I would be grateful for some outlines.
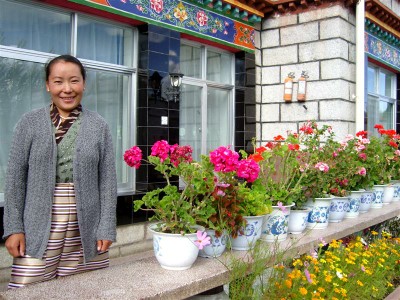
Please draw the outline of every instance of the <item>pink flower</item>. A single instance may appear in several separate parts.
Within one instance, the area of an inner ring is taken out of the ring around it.
[[[366,149],[365,145],[363,144],[357,146],[357,151],[360,152]]]
[[[196,19],[200,27],[207,25],[208,19],[208,18],[205,12],[201,10],[199,11],[198,11],[196,15]]]
[[[357,174],[363,176],[365,176],[367,172],[365,168],[366,167],[362,167],[358,170]]]
[[[157,13],[158,13],[158,14],[162,12],[163,8],[163,0],[150,0],[151,8],[152,9]]]
[[[327,244],[327,243],[322,237],[318,239],[320,240],[320,241],[323,246],[326,246]]]
[[[194,242],[197,247],[201,250],[206,246],[211,244],[210,239],[206,232],[203,232],[199,230],[197,232],[197,240],[195,241]]]
[[[361,153],[357,156],[359,156],[359,158],[365,161],[367,159],[367,155],[365,153]]]
[[[155,142],[151,149],[151,156],[155,156],[159,157],[161,162],[162,162],[167,158],[168,158],[170,147],[170,146],[167,141],[163,140],[162,140]]]
[[[308,282],[311,283],[312,283],[312,280],[309,272],[308,269],[305,269],[304,272]]]
[[[215,150],[210,152],[210,158],[211,164],[212,162],[214,166],[214,170],[217,172],[224,172],[224,173],[236,171],[239,157],[239,154],[236,152],[231,150],[226,147],[221,146]]]
[[[326,163],[322,162],[318,162],[315,166],[315,168],[321,171],[326,173],[327,172],[329,171],[329,167]]]
[[[394,152],[396,156],[400,156],[400,150],[397,150]]]
[[[365,272],[365,268],[362,264],[361,266],[361,270],[364,272]]]
[[[142,156],[142,152],[140,148],[136,146],[135,146],[131,148],[127,150],[126,150],[123,157],[128,166],[133,167],[137,169],[140,167],[141,163]]]
[[[279,201],[277,204],[277,205],[282,212],[285,213],[287,211],[285,206],[284,206],[282,202]]]
[[[260,167],[259,166],[254,160],[250,159],[245,159],[240,161],[239,161],[237,165],[237,176],[245,179],[249,182],[254,182],[258,177],[260,171]]]
[[[311,250],[310,252],[310,256],[317,259],[318,258],[318,254],[316,250]]]
[[[222,197],[226,195],[225,192],[224,192],[221,190],[217,190],[217,196],[218,196]]]

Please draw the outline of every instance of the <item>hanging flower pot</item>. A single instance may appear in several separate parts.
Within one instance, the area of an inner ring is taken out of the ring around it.
[[[260,239],[263,220],[263,216],[242,216],[246,221],[246,226],[243,230],[243,234],[239,232],[237,238],[231,238],[231,248],[234,250],[247,250],[252,249],[259,238]]]
[[[306,227],[312,229],[323,229],[327,227],[328,225],[329,215],[329,211],[332,198],[317,198],[313,199],[310,199],[306,202],[305,206],[310,208],[311,210],[308,216],[308,218]]]
[[[329,210],[329,219],[328,219],[330,223],[335,223],[340,222],[345,218],[346,212],[349,206],[349,198],[347,197],[342,197],[334,196],[332,198]]]
[[[153,224],[149,226],[149,228],[153,235],[153,246],[155,255],[162,268],[170,270],[184,270],[189,269],[196,260],[198,256],[199,250],[195,243],[197,237],[197,233],[183,234],[185,235],[180,234],[164,233],[157,231],[157,224]],[[205,229],[200,226],[196,226],[196,229],[201,230]]]
[[[290,204],[292,205],[272,206],[272,212],[264,216],[262,231],[261,236],[261,240],[268,242],[282,241],[287,238],[290,209],[295,204]]]

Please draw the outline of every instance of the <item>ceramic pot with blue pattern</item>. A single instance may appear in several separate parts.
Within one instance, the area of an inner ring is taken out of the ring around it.
[[[371,208],[382,208],[383,206],[383,201],[384,191],[385,185],[374,185],[372,188],[374,194],[373,197],[372,201]]]
[[[293,204],[280,207],[278,206],[272,206],[272,212],[264,216],[263,225],[262,229],[261,240],[268,242],[282,241],[286,239],[288,234],[288,224],[289,222],[290,208],[295,205]]]
[[[208,237],[209,235],[211,244],[206,246],[201,250],[199,250],[199,256],[209,258],[214,257],[218,257],[222,255],[226,248],[227,237],[226,233],[223,233],[219,236],[217,236],[215,230],[210,229],[206,229],[206,231]]]
[[[363,191],[361,198],[360,206],[359,211],[360,213],[364,213],[368,212],[371,207],[373,196],[374,198],[374,192],[371,190]]]
[[[383,205],[387,205],[393,201],[394,194],[395,190],[395,186],[394,185],[390,183],[391,184],[386,185],[384,189],[384,193],[382,201]]]
[[[336,223],[340,222],[344,219],[349,206],[349,198],[347,197],[342,197],[332,196],[332,198],[329,211],[329,222],[332,223]]]
[[[345,219],[346,218],[356,218],[359,214],[359,210],[361,202],[361,198],[363,193],[363,191],[351,191],[349,197],[349,205],[346,211]]]
[[[310,214],[309,212],[306,228],[313,229],[323,229],[327,228],[329,220],[330,205],[332,198],[328,197],[326,198],[318,198],[310,199],[306,202],[305,206],[311,209]]]
[[[394,187],[394,191],[393,200],[391,201],[395,202],[400,201],[400,181],[398,180],[392,180],[391,183],[392,183]]]
[[[247,250],[252,249],[255,245],[257,241],[261,236],[262,225],[263,221],[263,216],[242,216],[246,221],[246,226],[243,231],[243,234],[239,233],[236,238],[231,238],[231,248],[234,250]]]

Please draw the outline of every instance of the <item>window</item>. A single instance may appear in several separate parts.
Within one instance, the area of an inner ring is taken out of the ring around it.
[[[365,128],[369,133],[377,135],[378,134],[374,128],[374,124],[380,124],[389,129],[393,129],[395,125],[396,97],[396,74],[369,63],[367,73],[367,84],[368,96],[366,97],[365,110]]]
[[[234,112],[233,110],[234,96],[233,74],[234,76],[233,55],[219,50],[190,43],[185,41],[181,44],[180,63],[182,73],[184,73],[180,106],[180,144],[190,144],[193,148],[193,156],[198,159],[201,154],[206,154],[217,147],[222,145],[226,146],[233,145]]]
[[[115,149],[119,194],[130,192],[135,188],[132,170],[123,162],[122,153],[134,142],[132,135],[134,104],[133,94],[136,78],[134,42],[135,30],[130,27],[43,5],[37,2],[0,0],[0,70],[0,79],[4,84],[0,84],[0,138],[2,142],[0,153],[0,204],[3,200],[4,180],[13,128],[24,112],[47,105],[50,100],[45,87],[44,66],[50,59],[58,55],[68,53],[75,55],[83,62],[87,71],[86,91],[82,103],[84,107],[96,111],[105,118],[111,129]]]

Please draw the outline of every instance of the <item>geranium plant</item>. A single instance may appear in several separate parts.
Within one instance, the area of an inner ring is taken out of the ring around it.
[[[192,161],[192,150],[190,146],[169,145],[167,141],[162,140],[156,142],[152,147],[147,162],[160,172],[166,181],[166,185],[162,188],[158,188],[147,192],[141,200],[134,200],[134,212],[140,209],[153,211],[155,213],[149,220],[158,220],[158,230],[162,232],[171,233],[180,233],[184,234],[196,231],[195,225],[206,222],[215,212],[215,210],[209,201],[212,197],[215,187],[213,167],[207,157],[203,156],[199,162]],[[130,166],[135,168],[139,168],[142,160],[142,152],[136,145],[125,152],[124,157],[125,162]],[[177,185],[171,183],[173,177],[178,178],[183,182],[184,186],[181,191]]]

